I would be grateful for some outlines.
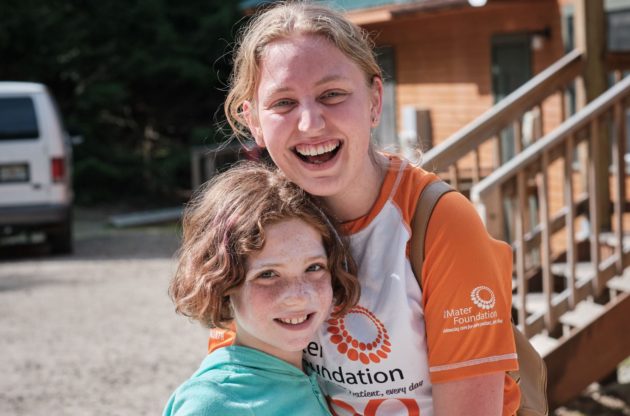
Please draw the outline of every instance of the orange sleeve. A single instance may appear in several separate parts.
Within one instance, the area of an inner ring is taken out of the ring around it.
[[[227,346],[233,345],[236,333],[236,326],[231,322],[227,329],[215,328],[210,329],[210,333],[208,341],[208,354],[220,348]]]
[[[427,229],[423,270],[423,304],[425,315],[429,360],[431,378],[434,383],[444,382],[501,371],[510,371],[518,368],[511,324],[511,289],[512,253],[509,245],[491,238],[471,203],[461,194],[452,191],[441,198],[433,213]]]

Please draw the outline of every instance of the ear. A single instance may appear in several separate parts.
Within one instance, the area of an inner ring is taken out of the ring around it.
[[[252,102],[245,100],[242,106],[243,112],[243,116],[252,135],[256,142],[259,147],[265,147],[262,131],[256,112],[255,107]]]
[[[382,109],[383,87],[382,79],[378,76],[374,76],[372,80],[370,101],[371,101],[371,125],[373,128],[379,125]]]

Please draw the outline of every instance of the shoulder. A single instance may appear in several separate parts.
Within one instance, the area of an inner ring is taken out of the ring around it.
[[[498,268],[507,270],[511,268],[512,260],[512,251],[509,245],[502,241],[496,240],[489,235],[481,218],[472,204],[467,198],[458,192],[449,192],[439,200],[432,214],[427,227],[425,239],[425,265],[429,267],[441,264],[445,267],[441,274],[449,270],[453,271],[457,269],[471,273],[480,274],[487,273]]]
[[[439,179],[435,174],[427,171],[419,167],[406,162],[400,175],[396,178],[396,182],[392,185],[393,191],[391,196],[394,203],[400,210],[406,223],[410,224],[413,216],[415,212],[417,203],[420,195],[427,185]]]
[[[472,204],[465,196],[458,192],[448,192],[440,198],[433,212],[430,220],[429,227],[433,226],[434,229],[441,229],[446,230],[455,234],[465,234],[471,232],[486,234],[486,229],[478,213]]]
[[[228,414],[238,416],[248,416],[252,415],[251,411],[239,400],[231,395],[229,390],[220,384],[220,380],[212,378],[193,378],[181,385],[172,395],[164,411],[163,416],[207,415],[207,416]]]

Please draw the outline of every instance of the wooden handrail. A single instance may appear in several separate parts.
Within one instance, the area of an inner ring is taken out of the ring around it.
[[[572,116],[557,128],[525,149],[508,162],[501,166],[471,189],[471,200],[478,205],[482,198],[491,191],[514,177],[516,173],[540,157],[541,152],[550,150],[569,136],[574,135],[589,124],[592,119],[597,117],[609,110],[617,102],[630,93],[630,77],[627,77],[598,97],[581,110]]]
[[[427,169],[438,172],[446,171],[448,167],[472,151],[478,148],[480,144],[496,135],[521,115],[570,82],[580,74],[583,66],[583,53],[577,49],[569,53],[521,86],[475,120],[424,154],[422,162],[422,166]]]
[[[630,206],[627,200],[626,147],[626,113],[630,107],[630,77],[623,79],[618,69],[614,74],[616,84],[567,120],[567,99],[574,82],[580,79],[584,64],[583,53],[572,51],[458,132],[426,153],[422,165],[450,181],[452,186],[470,190],[470,197],[477,207],[491,235],[511,243],[514,256],[513,281],[513,317],[521,329],[543,353],[572,338],[580,328],[590,324],[605,302],[612,304],[618,291],[626,290],[626,283],[621,277],[630,265],[630,249],[627,243],[628,227],[623,218]],[[601,138],[610,138],[613,150],[611,169],[605,169],[606,158],[598,156],[609,152],[608,145],[603,146]],[[609,63],[630,68],[630,55],[619,58],[609,55]],[[601,238],[601,231],[614,231],[614,245]],[[550,113],[552,121],[543,126],[543,113]],[[602,183],[610,183],[610,192],[600,192]],[[556,107],[560,114],[560,125],[556,124]],[[524,115],[532,109],[531,117]]]

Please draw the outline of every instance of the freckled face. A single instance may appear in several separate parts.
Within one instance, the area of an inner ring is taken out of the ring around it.
[[[257,349],[301,367],[302,349],[307,346],[320,326],[328,316],[332,305],[331,276],[327,266],[328,261],[320,233],[301,219],[292,219],[265,226],[265,244],[262,250],[250,256],[247,262],[247,272],[245,282],[231,297],[237,331],[236,344]]]
[[[368,80],[358,65],[322,36],[306,34],[274,41],[266,46],[261,61],[260,75],[256,92],[255,102],[245,102],[244,108],[250,129],[259,145],[266,147],[277,166],[293,181],[308,192],[315,195],[334,198],[360,187],[377,187],[379,184],[363,183],[373,176],[374,167],[369,155],[370,129],[376,125],[374,121],[380,114],[382,87],[380,79]]]

